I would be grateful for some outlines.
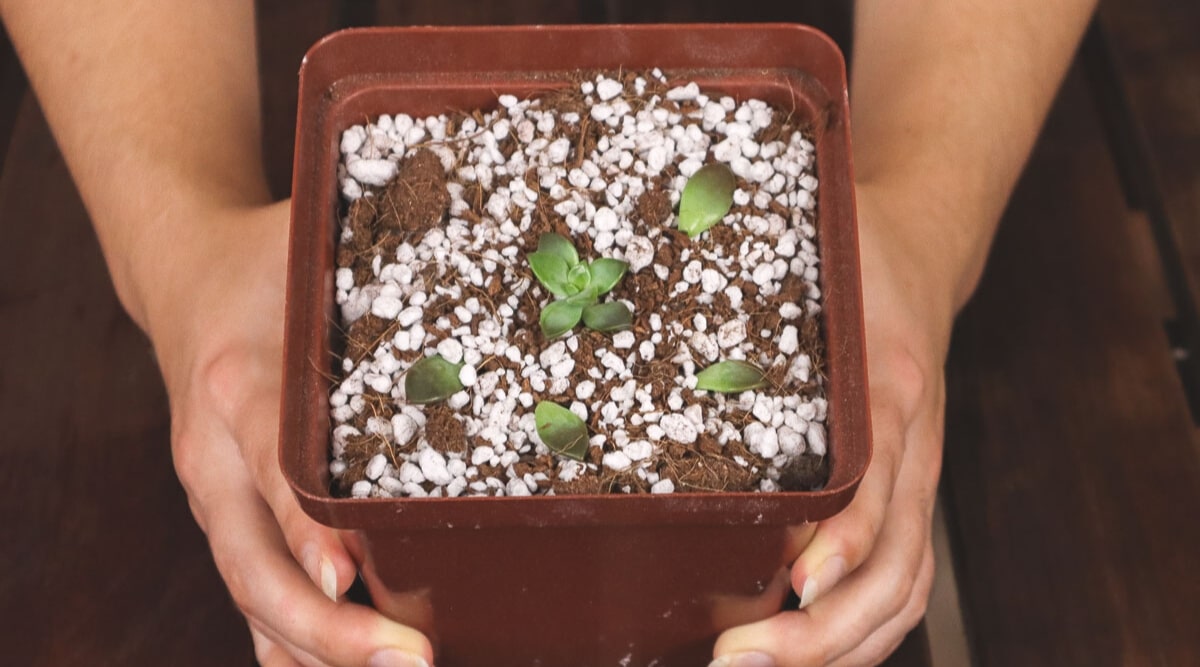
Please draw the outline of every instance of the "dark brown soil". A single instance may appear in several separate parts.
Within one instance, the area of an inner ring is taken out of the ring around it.
[[[426,439],[432,447],[443,453],[466,453],[468,449],[467,437],[463,423],[454,417],[454,411],[444,405],[433,405],[426,408]]]

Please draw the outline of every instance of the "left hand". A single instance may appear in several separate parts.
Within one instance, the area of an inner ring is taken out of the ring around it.
[[[278,464],[278,438],[287,242],[288,202],[271,206],[195,213],[195,237],[180,239],[160,252],[165,274],[145,283],[151,336],[170,396],[174,463],[194,516],[208,538],[214,561],[236,604],[247,620],[259,663],[271,667],[428,666],[433,649],[422,633],[390,620],[375,610],[341,598],[354,580],[357,560],[351,537],[317,523],[302,511]]]

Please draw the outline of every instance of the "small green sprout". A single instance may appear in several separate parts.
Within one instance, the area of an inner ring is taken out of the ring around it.
[[[608,332],[631,326],[632,314],[622,302],[599,303],[599,298],[613,289],[628,270],[627,262],[610,258],[599,258],[590,262],[582,261],[570,241],[557,233],[541,234],[537,251],[528,254],[527,259],[536,278],[557,299],[543,309],[539,321],[543,334],[550,339],[569,332],[582,320],[587,327],[597,331]]]
[[[722,393],[737,393],[760,388],[766,384],[766,377],[763,370],[748,362],[736,360],[728,360],[711,365],[698,373],[696,389],[712,391]]]
[[[589,445],[587,425],[572,411],[552,402],[542,401],[535,407],[535,423],[538,436],[548,448],[557,453],[576,460],[582,461]]]
[[[458,375],[463,366],[463,363],[453,364],[439,355],[434,355],[419,360],[409,369],[405,376],[405,392],[408,403],[425,404],[441,401],[464,389]]]
[[[730,169],[723,164],[715,163],[704,166],[694,173],[688,180],[681,195],[678,218],[678,228],[693,239],[722,220],[729,211],[733,202],[733,194],[736,188],[736,178]]]

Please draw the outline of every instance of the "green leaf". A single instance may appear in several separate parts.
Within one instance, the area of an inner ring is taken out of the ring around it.
[[[425,404],[444,400],[464,388],[459,379],[459,374],[462,364],[452,364],[439,355],[435,355],[418,360],[408,371],[405,376],[405,392],[408,403]]]
[[[587,265],[582,262],[570,268],[567,274],[566,287],[568,294],[572,295],[580,293],[587,288],[592,278]]]
[[[584,306],[567,300],[551,302],[542,310],[539,321],[544,336],[548,339],[552,339],[569,331],[575,327],[581,319]]]
[[[556,256],[563,260],[569,269],[579,263],[579,258],[576,250],[570,240],[556,233],[544,233],[539,238],[538,253],[544,253]]]
[[[564,297],[568,295],[566,290],[568,271],[568,266],[559,256],[539,251],[527,255],[530,266],[535,276],[542,285],[555,296]]]
[[[681,196],[678,223],[679,229],[694,238],[722,220],[731,208],[737,179],[727,166],[718,162],[703,167],[693,174],[686,184]]]
[[[573,412],[555,403],[542,401],[535,407],[535,422],[538,435],[545,445],[553,451],[579,461],[583,460],[588,447],[588,432],[586,424]]]
[[[564,301],[581,307],[585,307],[598,302],[598,295],[593,287],[589,286],[582,291],[576,294],[567,297]]]
[[[612,290],[628,270],[628,264],[620,260],[609,258],[600,258],[591,262],[589,266],[590,276],[590,286],[596,290],[597,295],[602,295]]]
[[[613,301],[589,306],[583,310],[582,318],[586,328],[605,333],[628,328],[632,323],[632,313],[624,303],[619,301]]]
[[[697,374],[697,384],[696,389],[713,391],[723,393],[737,393],[762,387],[767,383],[764,371],[752,364],[744,361],[728,360],[717,363],[706,368]]]

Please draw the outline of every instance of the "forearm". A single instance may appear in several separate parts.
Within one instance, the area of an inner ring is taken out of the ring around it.
[[[187,281],[203,280],[185,257],[206,232],[204,212],[265,202],[268,196],[262,173],[253,8],[249,1],[164,3],[151,0],[103,0],[81,3],[58,0],[0,0],[0,11],[94,223],[120,298],[141,327],[151,330],[154,304]]]
[[[970,296],[979,278],[995,227],[1095,5],[1095,0],[1066,0],[1049,4],[1035,0],[858,0],[851,93],[855,166],[859,190],[880,198],[881,204],[900,213],[888,216],[889,228],[880,230],[883,240],[910,254],[913,268],[926,274],[929,284],[942,292],[942,310],[952,317]]]

